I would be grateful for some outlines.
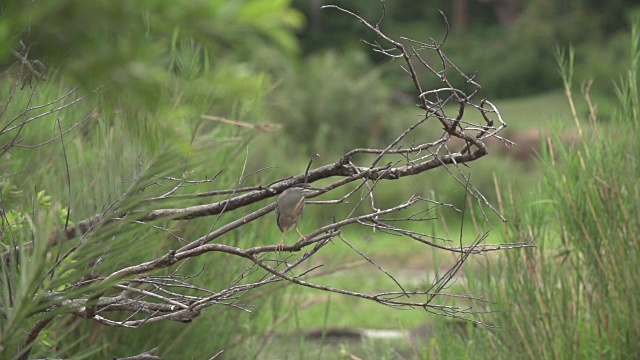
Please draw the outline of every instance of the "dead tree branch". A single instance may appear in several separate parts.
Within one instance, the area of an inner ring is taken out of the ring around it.
[[[485,140],[492,137],[505,141],[499,134],[506,126],[497,108],[487,99],[476,99],[482,87],[453,63],[443,52],[445,39],[425,42],[404,38],[394,39],[381,30],[382,19],[374,25],[355,13],[333,5],[322,7],[350,15],[374,32],[380,42],[367,43],[376,51],[403,63],[401,67],[415,87],[414,97],[421,116],[384,147],[353,149],[326,165],[269,183],[243,185],[250,175],[273,168],[267,165],[245,177],[245,167],[235,187],[210,190],[219,174],[205,179],[174,176],[143,182],[138,168],[131,187],[101,213],[61,229],[50,239],[53,246],[65,243],[65,253],[50,269],[49,274],[58,274],[57,268],[68,258],[83,250],[96,239],[103,239],[99,246],[107,247],[117,234],[107,239],[103,234],[113,234],[114,227],[148,229],[144,239],[124,239],[129,242],[144,241],[154,244],[165,235],[177,240],[172,246],[137,263],[123,264],[108,272],[97,272],[90,277],[45,294],[39,301],[43,304],[38,313],[68,313],[112,327],[135,328],[147,323],[162,321],[190,322],[208,307],[216,306],[252,312],[251,303],[243,303],[245,294],[266,285],[280,282],[298,285],[321,291],[367,300],[398,309],[418,308],[445,316],[474,320],[472,307],[438,304],[440,298],[463,298],[469,302],[486,300],[469,295],[453,295],[444,293],[469,257],[507,249],[520,249],[534,245],[528,243],[485,245],[486,233],[467,245],[454,245],[416,227],[407,228],[406,223],[434,221],[436,208],[452,205],[414,195],[389,206],[378,205],[378,189],[393,185],[397,180],[420,175],[434,169],[444,168],[473,200],[497,213],[482,194],[470,184],[462,167],[488,154]],[[350,206],[348,215],[318,228],[283,250],[293,253],[283,261],[279,256],[276,245],[248,246],[232,245],[227,235],[234,233],[242,238],[241,230],[248,224],[264,217],[275,209],[274,198],[295,184],[324,184],[306,198],[325,197],[314,203]],[[359,227],[397,239],[398,244],[409,242],[446,253],[455,260],[448,270],[429,285],[411,289],[364,251],[356,247],[342,229],[348,226]],[[334,239],[392,281],[393,288],[370,292],[347,289],[314,282],[313,276],[320,265],[311,263]],[[182,266],[190,260],[215,253],[247,262],[246,269],[221,289],[208,289],[194,282],[198,275],[182,271]],[[0,130],[0,135],[13,137],[0,150],[0,157],[13,146],[25,146],[19,136],[22,128],[49,114],[59,112],[86,98],[77,95],[75,87],[66,95],[48,104],[47,109],[58,102],[62,104],[36,115],[30,114],[41,107],[33,107],[6,123]],[[192,221],[201,218],[215,219],[208,233],[185,237],[173,234],[166,224]],[[209,203],[192,206],[165,208],[166,200],[211,199]],[[441,129],[441,136],[435,140],[414,136],[419,128],[435,126]],[[18,258],[16,254],[29,250],[29,245],[12,248],[3,254],[5,263]],[[145,195],[139,208],[132,209],[121,205],[125,199]],[[426,89],[421,78],[428,75],[441,83],[436,89]],[[21,63],[38,79],[42,75],[20,54]],[[468,92],[455,86],[454,75],[472,88]],[[472,111],[480,112],[480,124],[468,119],[467,114]],[[336,189],[348,189],[346,195],[330,198]],[[177,191],[188,187],[194,189],[189,195],[177,195]],[[148,197],[142,190],[163,189]],[[61,128],[55,139],[62,139],[66,130]],[[424,139],[420,144],[409,141],[410,137]],[[250,212],[248,206],[257,204],[262,207]]]

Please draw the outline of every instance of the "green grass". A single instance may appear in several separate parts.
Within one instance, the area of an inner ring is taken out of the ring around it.
[[[628,78],[616,85],[620,101],[607,127],[597,125],[584,135],[576,146],[558,146],[553,156],[546,156],[541,163],[545,175],[539,186],[523,196],[505,196],[505,206],[513,219],[504,236],[512,242],[526,237],[534,238],[539,247],[525,251],[508,253],[494,264],[491,272],[479,273],[470,281],[475,287],[489,287],[491,295],[508,311],[486,315],[486,319],[500,326],[504,331],[495,333],[475,331],[471,334],[474,353],[494,353],[496,358],[513,359],[637,358],[640,348],[636,340],[640,335],[637,319],[640,308],[640,290],[637,279],[640,250],[637,230],[640,225],[640,190],[638,182],[640,167],[636,154],[640,151],[636,135],[640,125],[638,114],[640,109],[638,83],[640,34],[634,30],[631,65]],[[585,116],[577,115],[582,125],[591,122]],[[562,63],[570,73],[572,63]]]
[[[281,302],[273,333],[275,337],[269,340],[264,350],[265,358],[274,358],[265,355],[277,356],[284,343],[290,349],[300,341],[299,337],[312,331],[320,329],[392,329],[409,331],[428,324],[437,326],[448,320],[428,313],[422,309],[397,310],[366,300],[322,292],[312,289],[289,286]],[[427,287],[436,270],[445,272],[455,259],[449,254],[412,241],[379,233],[374,236],[354,229],[344,234],[351,243],[396,277],[407,290]],[[315,283],[364,292],[397,291],[397,286],[383,273],[365,261],[339,239],[335,239],[333,244],[328,245],[313,259],[312,264],[324,264],[308,280]],[[409,357],[412,352],[410,343],[404,338],[392,340],[349,341],[345,340],[327,345],[304,338],[305,358],[317,356],[324,345],[324,359],[342,358],[340,354],[351,353],[368,358],[373,355],[378,358],[396,358],[384,352],[392,347]],[[452,294],[462,294],[466,291],[464,282],[455,282],[445,292]],[[477,236],[470,222],[463,232],[464,244]],[[260,317],[272,319],[271,307],[257,308]],[[439,223],[433,231],[441,234],[447,232]],[[447,299],[437,299],[434,303],[453,304]],[[345,264],[350,265],[342,271],[332,272]],[[449,229],[456,234],[451,239],[456,240],[458,229]],[[467,265],[473,267],[482,266],[476,262]],[[460,301],[457,305],[467,305],[467,301]],[[315,277],[313,276],[326,271],[326,275]],[[274,231],[274,240],[279,235]],[[281,259],[288,255],[282,254]]]
[[[427,323],[439,325],[450,320],[428,314],[422,309],[398,310],[360,299],[334,295],[307,288],[289,288],[283,300],[283,308],[289,310],[281,314],[283,320],[274,331],[281,336],[268,343],[265,354],[277,351],[278,344],[301,341],[297,335],[324,328],[387,329],[414,329]],[[423,286],[436,270],[445,271],[453,261],[452,257],[442,251],[436,251],[425,245],[380,233],[375,234],[347,227],[344,235],[354,245],[399,279],[406,288]],[[311,278],[310,281],[342,288],[364,291],[397,290],[397,286],[384,274],[369,264],[339,239],[335,239],[333,244],[326,245],[313,261],[314,265],[325,264],[315,272],[327,271],[328,275]],[[561,90],[523,99],[503,100],[496,102],[510,128],[520,131],[531,128],[552,127],[560,123],[573,127],[570,110]],[[535,168],[522,167],[514,161],[496,157],[492,158],[493,154],[471,165],[472,182],[482,189],[487,197],[495,201],[494,173],[502,187],[510,183],[513,193],[523,193],[541,179],[541,172]],[[455,245],[460,237],[460,220],[450,214],[437,213],[439,219],[420,225],[422,231],[452,240]],[[301,223],[302,232],[308,232],[330,220],[337,210],[329,206],[318,206],[308,205]],[[361,355],[373,349],[379,349],[379,344],[334,344],[326,347],[323,358],[340,358],[348,346]],[[463,243],[467,244],[489,228],[480,221],[475,225],[467,209],[466,222],[462,233]],[[420,189],[424,178],[428,179],[430,174],[426,174],[422,177],[407,180],[407,184],[392,187],[389,194],[382,193],[382,198],[404,196],[402,189]],[[490,216],[494,227],[487,242],[502,242],[503,230],[502,223],[494,216]],[[487,266],[488,257],[470,260],[464,268],[468,271],[474,272]],[[430,190],[428,181],[422,195],[429,196],[435,188],[439,200],[443,201],[452,190],[436,186]],[[304,339],[304,347],[307,356],[320,355],[320,343]],[[468,290],[464,284],[458,283],[447,289],[447,293],[460,294]],[[275,226],[265,225],[275,243],[280,236]],[[407,341],[400,339],[394,346],[409,352],[412,348]],[[331,271],[345,264],[355,265],[338,272]],[[292,243],[298,237],[292,236],[287,238],[287,243]],[[490,289],[477,287],[476,292],[483,293]],[[306,159],[300,159],[298,166],[302,168]],[[474,216],[481,218],[476,207]],[[464,190],[453,186],[453,192]],[[318,199],[332,198],[330,194]],[[448,353],[441,349],[440,355]]]
[[[572,118],[571,111],[564,94],[562,90],[556,90],[523,98],[496,100],[495,103],[508,127],[511,130],[545,129],[554,128],[558,125],[572,127],[575,125]],[[582,112],[586,111],[586,104],[579,102],[577,111]]]

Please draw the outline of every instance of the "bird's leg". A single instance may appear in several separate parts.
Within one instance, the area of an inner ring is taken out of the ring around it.
[[[297,224],[296,225],[296,229],[295,227],[296,232],[300,235],[301,239],[302,241],[302,239],[306,239],[308,237],[304,235],[300,232],[300,231]]]
[[[281,240],[279,244],[277,245],[276,246],[276,251],[278,251],[279,252],[284,250],[284,244],[286,232],[288,229],[282,232]]]

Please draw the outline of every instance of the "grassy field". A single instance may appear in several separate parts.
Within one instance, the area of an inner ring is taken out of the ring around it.
[[[252,339],[258,344],[267,344],[258,357],[267,359],[285,355],[277,350],[287,344],[288,349],[295,345],[298,354],[287,353],[294,358],[348,358],[349,354],[363,358],[376,354],[375,358],[402,358],[399,354],[411,355],[419,346],[408,340],[412,330],[457,324],[452,319],[430,314],[422,309],[400,310],[387,307],[363,299],[340,296],[302,287],[288,287],[275,312],[273,307],[265,306],[261,311],[265,319],[277,319],[268,339]],[[424,288],[453,264],[456,258],[450,254],[419,243],[381,233],[373,234],[360,228],[347,229],[344,235],[349,242],[394,276],[407,289]],[[398,290],[398,286],[385,274],[369,263],[339,239],[326,246],[309,266],[324,265],[311,274],[309,280],[319,284],[371,293]],[[511,130],[516,132],[558,126],[571,128],[573,124],[569,106],[561,90],[524,99],[505,100],[495,102]],[[496,153],[471,165],[472,178],[490,199],[495,199],[495,184],[510,186],[512,192],[518,193],[539,180],[541,175],[534,165],[523,166],[503,153]],[[446,216],[422,225],[422,230],[455,243],[461,240],[467,245],[487,230],[491,230],[486,243],[499,243],[503,241],[503,226],[497,217],[491,217],[492,231],[489,225],[473,221],[468,209],[463,227],[458,219],[446,221]],[[395,330],[406,333],[399,338],[361,341],[348,337],[329,338],[310,340],[308,336],[324,329],[335,331],[348,329],[353,332],[375,329]],[[460,295],[472,290],[476,296],[482,296],[486,289],[469,289],[465,280],[465,272],[482,273],[493,255],[470,260],[459,274],[459,278],[446,289],[447,294]],[[301,224],[303,230],[312,228],[314,220],[326,218],[327,211],[308,206]],[[453,301],[449,298],[436,298],[435,303],[465,306],[471,305],[465,300]],[[279,233],[273,226],[271,238],[278,239]],[[424,192],[444,191],[442,187],[434,187]],[[288,254],[280,254],[283,260]],[[401,186],[394,189],[412,188]],[[287,242],[294,241],[292,235]],[[389,352],[392,348],[399,353]]]

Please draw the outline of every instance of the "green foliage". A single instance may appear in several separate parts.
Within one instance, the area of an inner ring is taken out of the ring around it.
[[[606,46],[600,40],[600,29],[592,24],[593,15],[591,10],[581,7],[576,8],[560,2],[531,1],[526,4],[511,29],[500,29],[492,33],[486,31],[475,34],[469,34],[467,41],[455,36],[449,42],[451,58],[459,61],[460,66],[477,71],[477,79],[489,96],[510,97],[528,95],[559,87],[560,83],[556,75],[554,58],[551,54],[558,44],[593,44],[600,47]]]
[[[297,42],[292,31],[303,24],[299,13],[289,8],[289,1],[248,0],[244,1],[202,0],[185,2],[165,1],[106,1],[76,2],[55,0],[43,2],[10,1],[0,4],[0,37],[0,43],[7,44],[17,51],[21,48],[20,40],[28,47],[32,58],[44,58],[49,68],[64,69],[65,77],[83,85],[85,89],[93,89],[109,82],[108,91],[118,96],[118,101],[130,104],[155,106],[159,88],[171,80],[171,67],[166,66],[173,60],[170,52],[175,39],[194,39],[216,64],[231,60],[249,64],[257,61],[256,55],[261,48],[275,46],[285,53],[294,54],[297,50]],[[6,61],[11,55],[7,46],[0,49],[0,60]]]
[[[624,67],[620,60],[625,58],[628,49],[621,45],[629,35],[628,28],[632,21],[640,12],[640,8],[634,0],[622,0],[610,2],[579,0],[564,2],[537,0],[519,2],[521,10],[511,25],[500,24],[496,9],[507,5],[480,1],[467,2],[468,30],[457,28],[454,1],[432,1],[427,4],[410,0],[390,0],[385,2],[386,12],[382,28],[390,35],[418,34],[413,39],[430,43],[432,38],[439,42],[445,33],[446,25],[438,10],[443,10],[452,28],[444,48],[447,56],[463,70],[471,74],[477,74],[475,79],[481,84],[484,96],[492,98],[499,97],[505,98],[529,95],[557,88],[562,85],[556,75],[553,51],[558,46],[575,46],[580,60],[574,65],[581,80],[595,78],[594,94],[607,101],[611,98],[610,79],[617,77]],[[294,5],[306,14],[310,22],[300,36],[305,53],[313,53],[329,48],[347,49],[360,40],[376,41],[375,36],[346,16],[341,16],[330,10],[319,10],[315,1],[295,1]],[[381,16],[381,4],[363,0],[344,2],[336,0],[336,4],[356,12],[373,23]],[[404,74],[384,79],[394,84],[405,84],[405,91],[413,91],[406,83],[397,79]],[[369,57],[378,63],[386,63],[388,58],[373,52]],[[608,111],[608,106],[601,110]]]
[[[296,0],[292,4],[308,17],[308,25],[299,34],[304,52],[308,54],[324,49],[331,48],[341,50],[352,48],[360,39],[375,41],[375,36],[359,23],[352,21],[349,17],[338,14],[333,10],[320,10],[318,1]],[[399,35],[418,34],[440,38],[444,32],[444,22],[439,10],[442,10],[451,20],[453,2],[445,0],[436,0],[426,3],[413,0],[389,0],[384,3],[386,11],[382,29],[387,33],[393,36]],[[373,2],[369,0],[357,0],[339,1],[329,2],[338,5],[350,10],[354,11],[364,18],[374,23],[382,16],[382,2]],[[468,2],[469,10],[473,15],[469,19],[474,30],[491,24],[495,19],[489,8],[484,3]],[[388,58],[374,54],[369,55],[378,61],[387,61]]]
[[[238,173],[235,147],[243,142],[236,129],[226,126],[209,126],[198,131],[198,122],[173,123],[173,137],[163,136],[166,132],[148,132],[159,145],[151,146],[141,142],[128,126],[126,113],[94,117],[81,131],[68,133],[65,137],[66,152],[62,150],[59,140],[41,147],[13,149],[10,154],[12,162],[2,162],[1,169],[8,178],[3,181],[2,192],[4,202],[2,249],[13,260],[0,267],[1,300],[0,343],[5,346],[3,358],[16,358],[27,349],[27,334],[41,321],[50,322],[34,343],[31,356],[61,356],[78,359],[88,352],[97,351],[102,357],[135,354],[162,343],[174,345],[161,349],[166,353],[184,353],[182,346],[190,343],[194,359],[212,354],[212,348],[218,349],[234,341],[246,331],[232,309],[214,317],[221,325],[219,335],[210,329],[211,321],[198,321],[188,329],[194,332],[178,346],[172,340],[186,331],[184,326],[173,324],[153,324],[137,335],[128,335],[131,341],[122,341],[123,329],[110,329],[85,321],[77,322],[77,317],[68,314],[76,309],[56,306],[62,301],[85,298],[109,288],[110,282],[94,282],[78,289],[69,286],[93,274],[108,275],[122,266],[154,258],[174,247],[180,238],[193,238],[212,229],[209,221],[193,221],[187,230],[171,221],[158,222],[156,227],[136,226],[137,215],[131,214],[124,220],[114,222],[104,221],[95,224],[91,232],[70,242],[57,243],[52,241],[65,226],[68,207],[71,225],[95,214],[100,214],[106,219],[134,209],[142,214],[153,209],[144,199],[161,195],[173,186],[168,177],[176,179],[186,176],[197,178],[213,177],[218,171],[226,171],[215,181],[222,187],[232,187]],[[195,275],[206,268],[208,272],[200,278],[200,286],[225,285],[234,279],[229,277],[245,268],[246,264],[226,258],[210,260],[203,259],[191,262],[181,270]],[[39,124],[50,124],[57,118],[65,129],[92,111],[93,103],[86,100],[51,116],[41,118]],[[41,126],[27,124],[21,132],[24,139],[38,143],[53,136]],[[179,109],[185,117],[198,119],[201,114],[201,105]],[[206,340],[193,334],[213,335],[216,340],[207,350],[197,347]],[[156,331],[159,335],[151,345],[145,331]],[[43,94],[55,93],[47,83],[41,85]],[[20,97],[29,96],[29,92],[18,93],[16,104],[21,105]],[[140,177],[136,175],[137,162],[142,162]],[[178,206],[177,202],[165,201],[162,206]],[[178,192],[184,194],[198,189],[191,188]],[[243,233],[248,236],[252,231],[249,225]],[[4,144],[10,134],[0,137]],[[176,93],[184,93],[184,89],[176,87]],[[67,173],[65,159],[71,165]],[[173,231],[181,237],[168,236]],[[211,97],[208,108],[215,103]],[[14,246],[23,250],[13,252]],[[149,186],[162,183],[167,186]]]
[[[104,292],[114,284],[108,281],[88,281],[86,286],[70,287],[82,280],[111,274],[117,268],[155,258],[178,246],[181,239],[193,239],[213,229],[211,219],[191,221],[188,227],[171,220],[158,221],[152,226],[140,226],[136,218],[158,207],[193,205],[194,198],[167,200],[152,205],[147,199],[170,191],[182,180],[214,179],[218,188],[233,188],[242,172],[241,150],[254,134],[229,125],[210,122],[200,117],[207,113],[248,122],[261,121],[263,94],[271,85],[271,77],[259,71],[262,66],[255,54],[273,46],[286,54],[294,54],[298,46],[291,30],[301,23],[299,14],[289,9],[287,1],[245,1],[241,2],[207,1],[178,4],[167,2],[115,2],[71,3],[60,1],[41,3],[2,3],[1,35],[23,40],[29,47],[28,60],[40,58],[50,67],[47,82],[15,87],[14,70],[1,73],[0,96],[8,105],[0,117],[2,232],[0,249],[10,261],[0,261],[0,349],[3,358],[13,359],[30,350],[32,357],[130,356],[160,345],[163,356],[209,358],[222,348],[229,349],[269,322],[252,322],[236,308],[213,309],[189,325],[173,323],[148,324],[139,332],[109,327],[81,318],[78,307],[58,305]],[[204,256],[180,267],[187,275],[199,274],[195,286],[223,288],[248,265],[229,257]],[[69,241],[59,241],[65,228],[97,214],[103,216],[86,235]],[[251,224],[243,228],[243,236],[229,235],[229,242],[255,241],[259,226]],[[178,189],[176,196],[203,190],[193,186]],[[28,333],[41,325],[43,329],[31,343]],[[127,212],[127,219],[107,220]],[[214,225],[234,215],[226,215],[214,220]],[[18,43],[13,43],[15,51],[25,54]],[[8,48],[3,48],[2,58],[8,60]],[[89,91],[101,84],[99,91]],[[79,81],[84,87],[73,87]]]
[[[330,151],[335,154],[339,154],[348,149],[375,145],[384,142],[389,124],[385,120],[389,110],[388,100],[389,92],[381,80],[381,69],[372,67],[362,52],[351,52],[343,54],[330,51],[310,56],[286,76],[281,87],[276,89],[270,113],[272,119],[284,125],[286,135],[293,143],[309,152],[316,151],[320,153]]]
[[[490,298],[507,306],[507,312],[487,315],[485,320],[501,327],[501,332],[474,331],[474,341],[478,344],[477,351],[498,354],[504,359],[573,358],[636,358],[640,350],[636,340],[640,335],[637,319],[640,309],[640,295],[636,275],[640,270],[640,240],[638,236],[640,205],[640,163],[637,156],[640,150],[636,134],[640,130],[638,93],[639,49],[640,36],[635,26],[632,34],[631,63],[628,74],[617,86],[619,104],[610,125],[605,128],[593,121],[581,121],[584,133],[576,146],[556,146],[542,161],[545,176],[539,187],[523,199],[507,196],[512,214],[506,233],[508,241],[520,241],[534,239],[538,247],[529,251],[511,252],[491,263],[493,268],[483,274],[468,274],[472,287],[493,288]],[[563,71],[565,84],[571,89],[572,61],[563,62],[568,68]]]
[[[23,192],[16,187],[9,179],[4,179],[0,184],[0,194],[2,201],[4,209],[14,209],[21,204],[20,203],[19,200]]]
[[[20,200],[22,200],[24,192],[11,184],[10,180],[6,179],[0,186],[0,198],[2,205],[2,224],[1,233],[7,232],[12,233],[28,233],[34,229],[34,222],[33,215],[41,216],[52,211],[52,197],[46,194],[45,189],[38,192],[29,207],[25,208]],[[54,209],[53,214],[58,216],[60,222],[63,223],[68,213],[67,209]],[[0,251],[7,251],[12,248],[9,243],[4,241],[0,241]]]

